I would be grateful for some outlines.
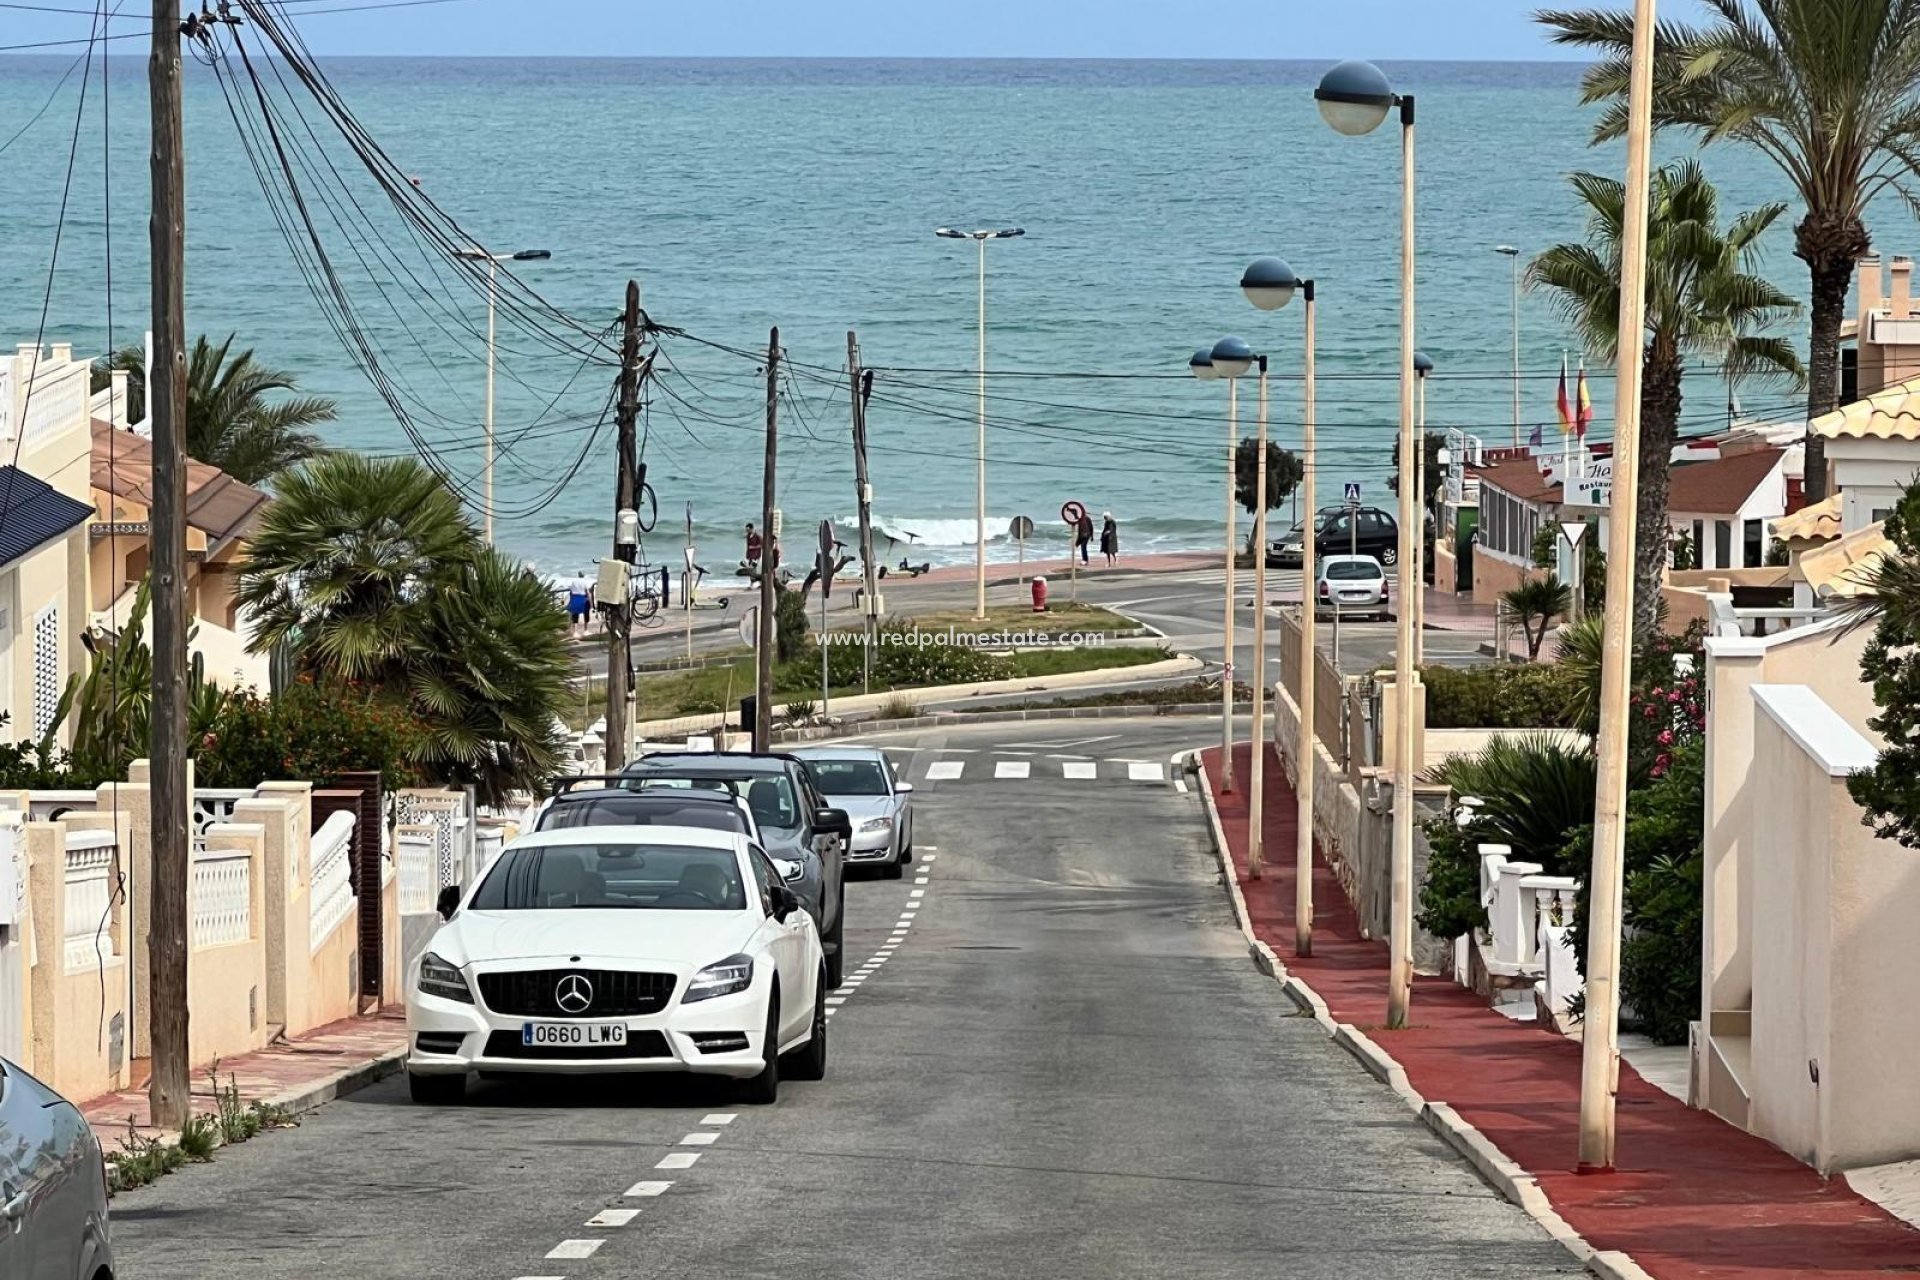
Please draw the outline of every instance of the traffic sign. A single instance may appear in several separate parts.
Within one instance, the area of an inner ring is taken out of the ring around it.
[[[1070,526],[1077,526],[1088,515],[1085,506],[1077,501],[1070,500],[1063,505],[1060,512],[1063,522]]]
[[[1023,515],[1012,518],[1009,527],[1009,536],[1018,541],[1023,541],[1032,536],[1034,529],[1034,523],[1032,519]]]
[[[1344,486],[1344,501],[1348,506],[1357,506],[1361,500],[1361,484],[1357,482],[1347,482]]]
[[[1561,528],[1563,535],[1569,544],[1577,549],[1588,526],[1584,521],[1566,521],[1561,523]]]
[[[821,582],[823,603],[830,595],[835,568],[836,541],[833,521],[824,519],[818,525],[818,546],[817,567]]]

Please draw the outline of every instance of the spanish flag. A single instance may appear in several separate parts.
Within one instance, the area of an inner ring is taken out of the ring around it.
[[[1586,431],[1593,418],[1593,411],[1583,359],[1578,372],[1576,400],[1576,435],[1583,440]]]
[[[1563,351],[1562,369],[1559,378],[1557,393],[1557,409],[1560,429],[1563,435],[1571,433],[1575,426],[1575,419],[1569,396],[1567,377],[1568,373],[1567,358]]]

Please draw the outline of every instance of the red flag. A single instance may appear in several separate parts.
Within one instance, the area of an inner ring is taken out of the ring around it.
[[[1575,420],[1569,397],[1567,378],[1568,369],[1566,357],[1563,352],[1563,361],[1558,383],[1557,396],[1557,409],[1560,427],[1563,435],[1574,430]]]

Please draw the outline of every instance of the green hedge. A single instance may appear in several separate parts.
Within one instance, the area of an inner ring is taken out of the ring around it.
[[[1427,728],[1551,728],[1565,725],[1572,684],[1569,674],[1551,664],[1512,664],[1459,668],[1432,665],[1421,669],[1426,691]]]

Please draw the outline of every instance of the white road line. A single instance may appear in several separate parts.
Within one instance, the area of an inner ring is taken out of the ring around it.
[[[1001,760],[996,763],[994,775],[996,779],[1024,779],[1030,777],[1031,767],[1030,761],[1020,760]]]
[[[625,1208],[608,1208],[602,1210],[584,1224],[588,1227],[623,1227],[632,1222],[640,1213],[639,1209]]]
[[[910,900],[915,900],[923,898],[926,893],[926,889],[916,888],[910,891]]]
[[[941,760],[929,765],[924,776],[924,780],[931,781],[957,780],[962,776],[965,762]]]
[[[515,1278],[518,1280],[566,1280],[566,1277],[560,1276],[523,1276]]]
[[[1090,761],[1068,761],[1062,765],[1064,777],[1071,780],[1085,780],[1097,778],[1098,772],[1097,763]]]
[[[930,859],[932,854],[938,851],[939,846],[933,845],[928,845],[924,847],[928,854]]]
[[[711,1113],[702,1118],[701,1124],[712,1126],[726,1126],[732,1124],[737,1118],[737,1113]]]
[[[698,1131],[685,1135],[680,1141],[679,1145],[686,1146],[706,1146],[713,1145],[720,1135],[710,1131]]]
[[[578,1260],[590,1258],[606,1242],[602,1239],[568,1239],[563,1241],[545,1256],[550,1260]]]
[[[827,997],[824,1002],[829,1011],[845,1003],[845,997]]]
[[[701,1154],[697,1152],[671,1152],[653,1167],[658,1170],[683,1170],[693,1167]]]
[[[1134,762],[1129,764],[1129,780],[1134,781],[1158,782],[1164,780],[1164,773],[1162,765],[1156,762]]]
[[[670,1181],[642,1181],[636,1183],[625,1192],[625,1196],[631,1198],[651,1198],[660,1196],[666,1193],[674,1183]]]

